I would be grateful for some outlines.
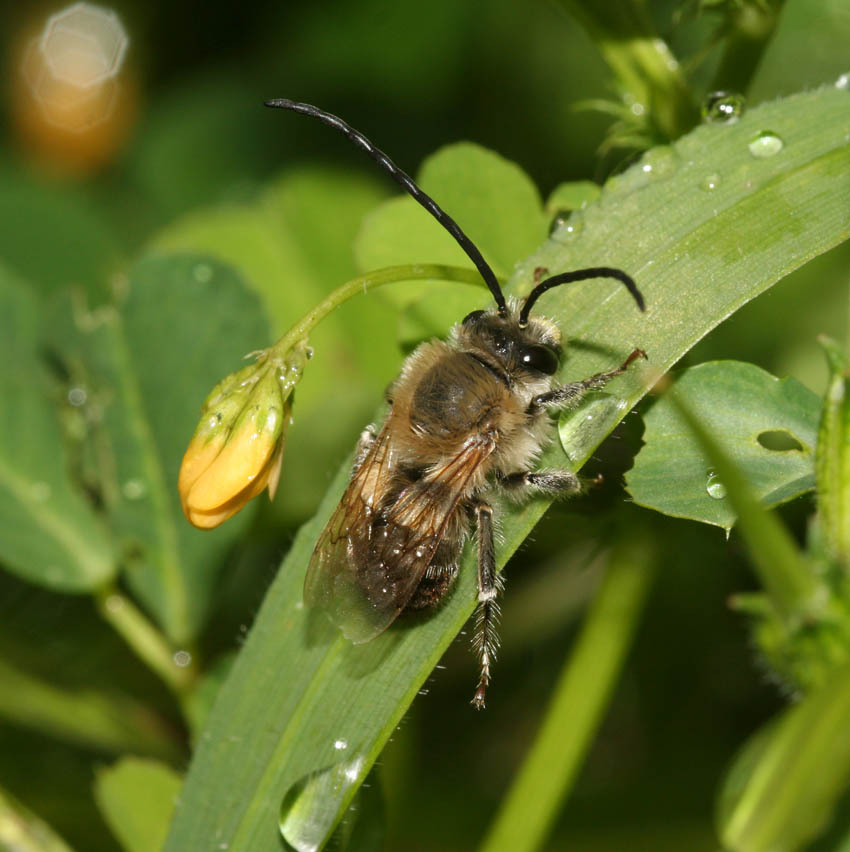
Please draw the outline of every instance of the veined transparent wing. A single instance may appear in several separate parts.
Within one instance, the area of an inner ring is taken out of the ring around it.
[[[470,479],[481,464],[493,451],[495,444],[490,438],[470,438],[456,455],[413,482],[401,484],[388,423],[373,443],[320,537],[310,562],[305,582],[305,601],[324,610],[350,641],[360,643],[370,640],[387,628],[410,601],[441,541]]]

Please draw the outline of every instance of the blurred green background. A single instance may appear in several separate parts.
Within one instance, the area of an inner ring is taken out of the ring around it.
[[[108,118],[70,133],[44,119],[21,67],[29,41],[59,6],[9,3],[2,10],[4,81],[0,154],[0,265],[32,286],[45,306],[72,290],[85,293],[91,308],[103,303],[136,258],[153,248],[204,251],[234,265],[257,296],[274,337],[357,269],[351,244],[362,218],[394,186],[341,138],[314,123],[262,108],[264,98],[287,97],[315,103],[346,118],[413,174],[424,157],[449,141],[473,140],[515,161],[534,179],[544,197],[562,180],[600,180],[629,162],[632,152],[620,146],[599,154],[612,118],[597,110],[576,110],[581,101],[618,98],[610,69],[569,4],[432,0],[428,3],[334,2],[258,4],[116,3],[130,42]],[[372,778],[385,797],[389,849],[464,850],[478,843],[529,744],[582,611],[599,578],[597,541],[606,535],[611,512],[630,514],[651,527],[662,552],[660,571],[641,628],[603,729],[548,845],[552,850],[714,850],[713,799],[724,769],[741,742],[784,702],[750,647],[744,623],[725,606],[728,595],[754,585],[736,537],[697,524],[669,519],[628,505],[618,483],[640,441],[640,417],[630,416],[599,452],[588,473],[604,472],[606,485],[593,494],[552,509],[507,569],[502,655],[486,713],[473,713],[467,702],[476,671],[465,638],[455,643],[387,747]],[[241,538],[231,541],[210,575],[209,608],[196,650],[209,668],[237,648],[295,531],[311,513],[400,364],[399,313],[393,301],[376,297],[350,303],[315,333],[316,359],[300,387],[279,496],[255,512]],[[47,591],[0,570],[0,695],[15,692],[22,671],[78,697],[100,689],[138,709],[178,772],[189,762],[188,734],[172,696],[102,620],[90,598]],[[777,375],[793,375],[821,394],[827,377],[816,334],[847,340],[848,245],[818,258],[729,320],[689,353],[688,364],[719,357],[752,361]],[[77,850],[120,850],[95,804],[93,777],[122,750],[71,733],[33,699],[31,713],[0,697],[0,786],[46,820]],[[752,104],[834,80],[850,67],[850,10],[844,0],[787,0],[747,93]],[[732,3],[680,3],[649,2],[647,18],[683,60],[694,92],[708,88],[723,51],[710,40]],[[210,387],[189,378],[178,389],[191,422]],[[781,512],[800,535],[811,506],[800,500]]]

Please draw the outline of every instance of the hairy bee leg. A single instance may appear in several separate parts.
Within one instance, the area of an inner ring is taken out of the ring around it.
[[[521,471],[499,477],[498,483],[511,490],[525,490],[557,497],[580,493],[583,489],[584,485],[580,477],[569,471],[558,470],[537,472]]]
[[[635,349],[618,368],[608,371],[596,374],[582,381],[565,384],[550,391],[539,395],[532,400],[528,408],[529,413],[546,406],[567,406],[577,404],[587,391],[603,387],[609,380],[626,372],[631,363],[640,357],[647,358],[646,353],[641,349]]]
[[[492,508],[484,502],[480,502],[475,505],[478,554],[478,604],[472,645],[480,662],[480,673],[478,685],[471,702],[479,710],[485,706],[486,689],[490,680],[490,665],[494,662],[498,644],[497,630],[499,614],[499,605],[497,599],[503,588],[503,581],[496,571],[495,552],[492,516]]]

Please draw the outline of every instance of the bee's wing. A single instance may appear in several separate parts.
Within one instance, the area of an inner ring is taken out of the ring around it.
[[[489,439],[468,441],[456,455],[401,491],[389,506],[380,507],[393,480],[394,454],[389,430],[385,426],[354,475],[344,496],[320,537],[308,568],[305,584],[305,600],[310,605],[322,607],[350,641],[357,643],[368,641],[387,628],[409,602],[433,557],[468,482],[479,466],[493,451],[495,444]]]

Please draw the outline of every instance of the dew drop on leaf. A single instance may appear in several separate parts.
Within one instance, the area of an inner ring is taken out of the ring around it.
[[[699,185],[702,190],[711,192],[716,189],[719,185],[721,181],[720,175],[715,173],[708,175],[701,180]]]
[[[709,471],[706,483],[706,490],[710,497],[717,499],[723,499],[726,495],[726,490],[715,471]]]
[[[772,157],[781,151],[784,147],[784,143],[780,136],[771,130],[762,131],[752,139],[748,146],[750,153],[755,157],[761,159]]]
[[[715,91],[707,95],[702,105],[702,115],[704,122],[712,124],[730,124],[736,122],[743,114],[745,107],[745,97],[738,93],[723,91]]]

